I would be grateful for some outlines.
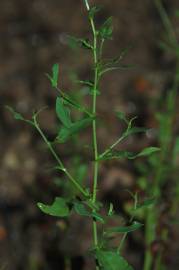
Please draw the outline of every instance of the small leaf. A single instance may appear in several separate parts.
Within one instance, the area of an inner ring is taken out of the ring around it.
[[[82,216],[86,216],[90,217],[91,215],[91,213],[85,208],[84,204],[79,202],[75,202],[74,205],[74,209],[76,213]]]
[[[112,203],[110,203],[110,206],[108,212],[108,216],[113,216],[114,212],[114,207]]]
[[[144,149],[142,151],[136,155],[136,157],[139,157],[148,156],[161,150],[159,149],[161,148],[155,147],[148,147]]]
[[[154,198],[149,198],[151,199],[147,199],[142,202],[142,203],[137,205],[136,209],[133,210],[136,211],[139,209],[152,206],[156,203],[156,199]]]
[[[58,217],[65,217],[69,215],[70,211],[65,199],[60,197],[56,197],[52,205],[47,205],[39,202],[37,205],[40,209],[40,210],[46,214]]]
[[[68,128],[71,127],[72,124],[70,116],[70,113],[69,109],[68,109],[64,106],[62,98],[57,98],[56,101],[56,112],[59,119],[60,119],[64,126]]]
[[[98,160],[104,160],[119,159],[123,159],[125,158],[130,159],[134,159],[139,157],[148,156],[154,153],[159,151],[160,149],[156,147],[150,147],[143,149],[141,152],[137,153],[135,153],[127,151],[119,151],[111,149],[112,150],[107,151],[105,155],[103,154],[98,157]]]
[[[18,120],[25,121],[24,117],[19,113],[15,111],[12,107],[8,106],[5,107],[13,114],[14,119]]]
[[[104,156],[103,154],[97,158],[99,159],[97,160],[105,160],[118,159],[131,158],[133,154],[134,153],[132,153],[128,151],[121,151],[113,150],[109,150]]]
[[[89,117],[85,118],[75,122],[74,124],[73,122],[69,128],[67,127],[63,127],[61,128],[57,137],[57,141],[60,143],[64,143],[72,136],[88,126],[89,125],[90,125],[93,119],[92,117]]]
[[[122,136],[125,138],[131,135],[133,135],[139,133],[145,133],[148,129],[147,128],[137,127],[130,127],[132,128],[128,128],[124,133]]]
[[[115,252],[112,251],[96,250],[96,259],[97,259],[99,264],[101,268],[101,270],[133,270],[133,269],[123,257]]]
[[[59,65],[58,64],[54,64],[52,68],[52,76],[48,74],[46,74],[50,81],[51,81],[52,87],[57,88],[58,84],[58,80],[59,70]]]
[[[52,85],[53,87],[57,87],[58,83],[59,68],[59,65],[58,64],[54,64],[52,68],[52,75],[53,73],[52,81]]]
[[[95,212],[91,212],[87,210],[84,204],[80,202],[75,202],[74,205],[74,209],[76,213],[82,216],[92,217],[96,219],[96,220],[101,222],[104,223],[104,220],[102,216]]]
[[[34,126],[34,125],[33,121],[26,119],[19,113],[15,111],[12,107],[8,106],[6,106],[6,110],[7,108],[12,114],[15,120],[18,120],[23,121],[33,126]]]
[[[89,49],[93,49],[93,47],[90,43],[90,42],[88,38],[84,39],[86,38],[77,38],[72,36],[68,36],[68,43],[71,48],[78,48],[76,47],[80,48]]]
[[[102,37],[100,38],[106,39],[110,39],[112,38],[113,28],[112,21],[112,17],[111,17],[107,19],[99,30],[99,35]]]
[[[123,226],[115,227],[107,229],[106,234],[117,233],[127,233],[137,230],[143,226],[143,224],[138,222],[133,222],[133,224],[129,226]]]

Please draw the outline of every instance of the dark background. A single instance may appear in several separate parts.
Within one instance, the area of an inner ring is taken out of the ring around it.
[[[66,36],[70,34],[78,37],[89,36],[89,27],[84,6],[80,0],[50,0],[0,0],[0,7],[0,154],[1,171],[0,176],[0,269],[15,270],[25,269],[30,270],[42,269],[46,270],[67,269],[68,257],[72,258],[72,269],[81,269],[88,270],[94,267],[90,259],[85,255],[91,240],[91,223],[87,220],[74,216],[69,220],[70,228],[66,231],[63,227],[67,225],[62,221],[58,224],[56,219],[44,215],[36,208],[36,202],[40,201],[49,202],[55,195],[59,195],[59,190],[54,184],[53,180],[57,175],[49,170],[49,166],[54,165],[53,160],[47,151],[41,139],[33,129],[23,123],[14,120],[8,111],[4,109],[4,105],[10,105],[25,116],[30,117],[33,110],[48,105],[49,109],[43,112],[40,118],[41,126],[51,138],[55,134],[56,121],[54,106],[57,93],[51,87],[45,73],[50,73],[53,64],[58,62],[60,67],[59,86],[72,92],[78,90],[72,80],[75,71],[80,78],[85,79],[91,76],[90,63],[90,54],[84,50],[75,50],[68,47]],[[113,16],[114,28],[114,39],[105,46],[105,56],[117,56],[124,47],[132,46],[124,62],[136,66],[131,70],[111,73],[105,76],[101,86],[101,94],[98,104],[98,115],[103,119],[98,131],[100,149],[113,142],[121,130],[121,126],[113,114],[113,111],[122,110],[129,115],[138,115],[137,125],[151,128],[148,134],[127,142],[127,146],[133,150],[139,150],[143,147],[155,143],[155,132],[157,125],[151,101],[164,95],[171,83],[175,66],[175,60],[172,54],[163,52],[159,49],[158,42],[163,36],[163,29],[161,21],[153,1],[147,0],[106,0],[95,2],[104,6],[103,10],[98,18],[98,24],[102,23],[106,17]],[[120,190],[134,188],[137,179],[134,166],[130,163],[124,162],[111,162],[102,165],[101,172],[99,197],[106,201],[113,200],[123,204],[129,197]],[[126,255],[132,264],[139,270],[143,254],[143,235],[139,233],[129,239],[126,249]],[[75,146],[68,145],[58,147],[62,157],[68,165],[73,154],[87,154],[78,149],[81,142],[77,140]],[[175,11],[179,6],[178,0],[169,0],[164,3],[178,34],[179,19],[175,15]],[[173,243],[169,249],[171,258],[168,270],[178,269],[177,257],[178,247]],[[91,136],[88,130],[83,136],[88,140]],[[90,186],[90,172],[88,181]],[[62,267],[66,262],[66,268]],[[179,241],[178,237],[175,242]]]

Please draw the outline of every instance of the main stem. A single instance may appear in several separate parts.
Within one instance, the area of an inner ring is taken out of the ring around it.
[[[95,117],[96,114],[96,104],[97,98],[98,78],[98,64],[97,45],[97,35],[94,22],[92,18],[91,17],[90,21],[93,33],[93,50],[94,66],[95,72],[94,76],[94,80],[93,99],[92,112]],[[97,136],[96,117],[93,119],[92,128],[93,138],[94,158],[94,172],[93,185],[93,189],[92,200],[95,205],[97,194],[98,174],[98,160],[97,162],[98,157],[98,153]],[[93,220],[93,232],[94,244],[96,248],[98,245],[97,223],[96,221],[97,220]],[[97,265],[95,269],[99,269]]]

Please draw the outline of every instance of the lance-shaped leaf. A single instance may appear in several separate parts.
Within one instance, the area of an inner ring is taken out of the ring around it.
[[[101,270],[133,270],[132,266],[130,266],[126,260],[119,254],[115,252],[112,251],[96,250],[96,259],[97,259],[99,264],[101,268]]]
[[[114,233],[127,233],[137,230],[143,226],[143,224],[135,221],[134,223],[129,226],[124,226],[114,227],[107,229],[107,232],[106,230],[105,234],[110,235]]]
[[[45,213],[46,214],[53,216],[60,217],[65,217],[69,215],[70,213],[70,212],[69,208],[65,199],[60,197],[56,197],[54,201],[51,205],[44,204],[39,202],[37,205],[41,211]]]
[[[34,125],[33,121],[26,119],[19,113],[15,111],[12,107],[8,106],[6,106],[6,110],[7,108],[12,114],[15,120],[18,120],[23,121],[33,126]]]
[[[23,116],[19,113],[15,111],[12,107],[8,106],[5,107],[12,113],[12,114],[14,118],[14,119],[24,121],[25,120]]]
[[[47,76],[51,82],[52,86],[52,87],[56,88],[58,86],[58,82],[59,70],[59,65],[58,64],[54,64],[52,68],[52,76],[48,74],[47,75]]]
[[[139,157],[148,156],[161,150],[159,149],[161,148],[155,147],[146,147],[148,148],[144,148],[141,152],[136,155],[136,157]]]
[[[104,223],[104,221],[103,217],[99,214],[95,212],[91,211],[88,210],[85,205],[81,202],[75,202],[74,205],[74,209],[76,213],[82,216],[92,217],[92,218],[96,219],[96,220],[101,222]]]
[[[123,135],[123,138],[125,138],[131,135],[133,135],[139,133],[145,133],[148,129],[147,128],[137,127],[132,127],[128,129],[123,133],[122,137]]]
[[[103,154],[99,156],[98,160],[102,160],[119,159],[123,159],[125,158],[130,159],[134,159],[140,157],[148,156],[154,153],[159,151],[160,149],[156,147],[148,147],[139,152],[140,153],[135,153],[127,151],[119,151],[111,149],[111,151],[109,148],[109,151],[106,151],[106,154]]]
[[[143,208],[150,207],[156,204],[156,199],[154,198],[149,198],[151,199],[147,199],[145,200],[141,203],[136,206],[136,207],[137,208],[132,211],[136,211]]]
[[[69,109],[64,106],[63,99],[61,98],[57,98],[56,101],[56,113],[58,117],[62,123],[66,128],[69,128],[72,124],[70,116],[70,113]]]
[[[107,19],[104,23],[99,30],[99,35],[102,37],[100,38],[106,39],[110,39],[112,38],[113,28],[112,21],[112,17],[111,17]]]
[[[68,36],[67,41],[68,41],[68,45],[72,48],[80,48],[89,49],[93,49],[93,48],[92,44],[91,44],[89,39],[85,38],[87,39],[83,38],[77,38],[72,36]]]
[[[60,130],[57,137],[57,141],[60,143],[64,143],[65,142],[72,136],[85,128],[90,125],[93,119],[92,117],[89,117],[85,118],[81,120],[77,121],[74,123],[72,123],[70,127],[67,127],[63,126]]]

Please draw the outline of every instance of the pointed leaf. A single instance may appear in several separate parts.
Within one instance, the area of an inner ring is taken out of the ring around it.
[[[19,113],[15,111],[12,107],[8,106],[5,107],[13,114],[14,119],[24,121],[25,120],[23,116]]]
[[[161,148],[155,147],[148,147],[144,149],[142,151],[136,155],[136,157],[139,157],[148,156],[161,150],[159,149]]]
[[[141,152],[137,153],[135,153],[127,151],[120,151],[114,150],[112,149],[107,152],[106,152],[105,156],[103,153],[101,156],[99,156],[98,160],[102,160],[119,159],[123,159],[125,158],[130,159],[134,159],[139,157],[148,156],[154,153],[159,151],[160,149],[156,147],[150,147],[143,149]]]
[[[85,118],[81,120],[77,121],[74,124],[73,122],[69,128],[67,127],[62,127],[59,132],[57,139],[57,140],[59,143],[63,143],[66,142],[69,138],[83,129],[87,127],[87,126],[91,124],[93,118],[92,117],[89,117]]]
[[[154,198],[149,198],[151,199],[147,199],[142,202],[142,203],[137,205],[136,209],[133,210],[136,211],[139,209],[152,206],[156,203],[156,199]]]
[[[64,106],[63,99],[61,98],[57,98],[56,101],[56,112],[58,117],[61,121],[64,126],[68,128],[72,125],[71,119],[70,117],[70,113],[69,109],[68,109]]]
[[[46,214],[58,217],[64,217],[68,216],[70,212],[69,209],[69,208],[64,198],[58,197],[56,197],[54,201],[51,205],[47,205],[39,202],[37,205],[40,209],[40,210]]]
[[[104,220],[102,216],[95,212],[91,212],[88,210],[87,210],[85,205],[81,202],[75,202],[74,205],[74,209],[76,213],[82,216],[92,217],[96,219],[96,220],[101,222],[104,223]]]
[[[101,268],[101,270],[133,270],[133,269],[123,257],[115,252],[111,251],[96,250],[96,259],[97,259],[99,264]]]
[[[112,17],[111,17],[107,19],[102,26],[99,31],[99,36],[100,34],[101,38],[106,39],[110,39],[112,38],[113,28],[112,21]]]
[[[126,130],[122,136],[125,138],[131,135],[133,135],[139,133],[145,133],[148,129],[147,128],[137,127],[134,127],[127,129],[127,132]]]
[[[58,64],[54,64],[52,68],[52,76],[48,74],[46,74],[50,81],[51,81],[52,87],[56,88],[58,85],[58,81],[59,69],[59,65]]]
[[[143,226],[143,224],[138,222],[133,222],[133,224],[129,226],[123,226],[115,227],[107,229],[106,233],[108,234],[115,233],[127,233],[137,230]]]

